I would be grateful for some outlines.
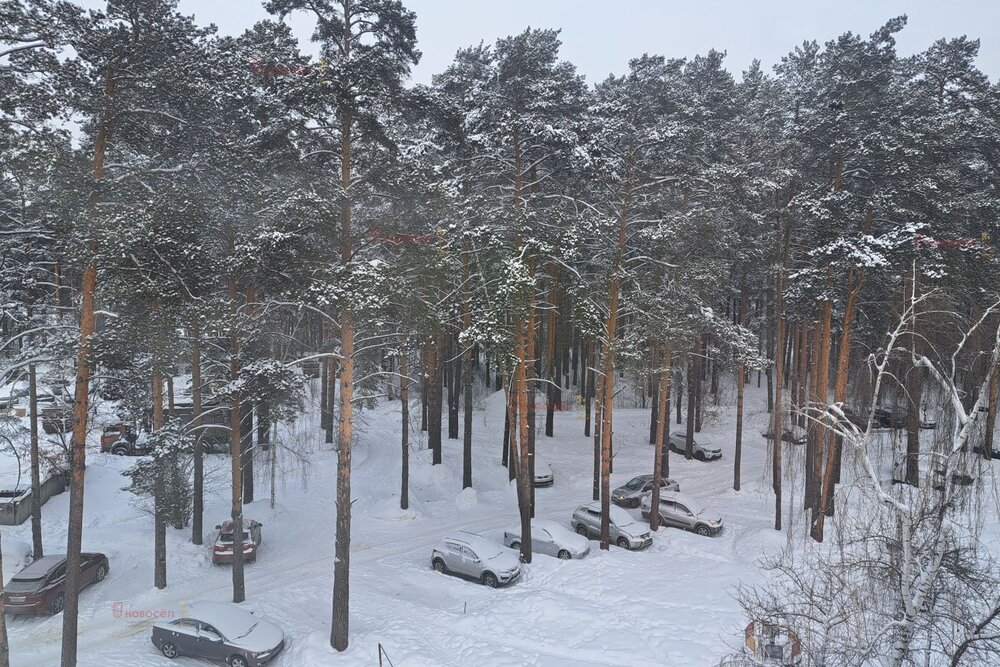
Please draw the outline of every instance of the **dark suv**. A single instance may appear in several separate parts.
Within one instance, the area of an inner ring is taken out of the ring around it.
[[[65,599],[64,589],[66,570],[66,555],[50,555],[38,559],[19,572],[8,582],[3,592],[4,613],[16,614],[50,613],[55,614],[63,610]],[[100,553],[81,553],[81,588],[103,580],[109,572],[109,562],[106,556]]]

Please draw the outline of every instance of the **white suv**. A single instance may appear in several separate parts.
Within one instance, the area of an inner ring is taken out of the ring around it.
[[[476,580],[492,588],[513,582],[521,574],[521,564],[514,552],[476,533],[459,531],[444,538],[433,548],[431,562],[433,568],[438,572],[452,574]]]

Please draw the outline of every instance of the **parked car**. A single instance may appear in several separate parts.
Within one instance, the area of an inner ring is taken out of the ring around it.
[[[284,635],[279,627],[232,603],[212,602],[197,602],[187,605],[184,617],[169,621],[159,622],[153,625],[151,640],[154,645],[165,657],[173,659],[181,655],[205,658],[225,662],[231,667],[259,667],[268,663],[284,649]]]
[[[718,459],[722,459],[722,453],[721,448],[705,445],[694,441],[693,446],[693,457],[698,460],[703,461]],[[686,455],[687,448],[685,435],[671,433],[669,440],[669,446],[670,450],[676,453]]]
[[[73,414],[71,408],[58,405],[53,406],[49,406],[40,408],[42,428],[44,433],[51,435],[56,435],[65,434],[71,432],[73,425]]]
[[[492,588],[511,583],[521,575],[521,564],[519,558],[511,551],[479,534],[462,531],[458,531],[442,539],[432,550],[431,565],[437,572],[455,575],[476,580]]]
[[[805,433],[797,433],[793,430],[785,429],[782,432],[782,441],[794,445],[804,445],[807,441],[807,437]],[[768,430],[760,434],[766,439],[770,440],[774,438],[773,430]]]
[[[56,614],[62,611],[65,603],[66,555],[49,555],[34,561],[15,575],[5,587],[3,592],[4,612],[12,614],[22,614],[45,613]],[[103,553],[81,553],[81,588],[104,580],[110,570],[108,558]]]
[[[551,465],[546,462],[540,460],[536,457],[535,463],[534,486],[537,487],[543,487],[552,486],[554,483],[554,474]]]
[[[611,495],[612,502],[627,507],[638,508],[643,495],[651,492],[653,488],[653,475],[647,474],[635,477],[626,484],[615,489]],[[661,478],[661,490],[680,491],[679,483],[670,478]]]
[[[612,505],[609,509],[609,537],[611,542],[624,549],[637,550],[643,549],[651,545],[652,539],[647,527],[637,522],[628,512],[623,509]],[[599,501],[579,506],[571,517],[571,525],[578,534],[588,537],[600,538],[601,532],[601,505]]]
[[[1000,448],[991,447],[990,452],[990,458],[995,459],[1000,459]],[[973,450],[974,453],[980,456],[985,456],[984,448],[985,447],[981,444],[974,447]]]
[[[101,436],[101,451],[124,456],[138,456],[148,454],[149,450],[140,440],[137,431],[124,423],[119,423],[106,426]]]
[[[219,532],[214,544],[212,557],[214,564],[228,564],[233,562],[233,546],[234,542],[233,535],[233,521],[227,520],[222,524],[214,526]],[[262,524],[254,519],[244,520],[243,545],[244,562],[251,563],[256,561],[258,548],[262,542]]]
[[[542,519],[531,519],[531,532],[532,552],[553,556],[563,559],[576,559],[585,557],[590,551],[590,541],[582,536],[574,533],[556,522]],[[504,531],[504,544],[514,549],[519,549],[521,545],[521,528],[518,526]]]
[[[723,519],[716,513],[708,510],[697,500],[689,496],[674,492],[668,492],[661,495],[659,512],[661,523],[666,526],[670,526],[689,530],[703,536],[714,536],[723,530]],[[641,513],[644,518],[649,518],[651,511],[651,496],[645,496],[641,504]]]

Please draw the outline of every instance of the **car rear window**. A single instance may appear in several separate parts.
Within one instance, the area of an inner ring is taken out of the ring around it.
[[[219,536],[219,541],[225,543],[233,543],[233,533],[224,533]],[[243,534],[243,541],[249,541],[250,539],[249,533],[245,532]]]
[[[5,592],[32,592],[41,588],[45,578],[23,579],[13,578],[5,587]]]

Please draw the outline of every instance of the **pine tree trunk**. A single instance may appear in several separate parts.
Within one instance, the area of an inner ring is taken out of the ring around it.
[[[428,371],[427,386],[428,394],[427,407],[428,441],[429,447],[432,451],[432,465],[439,465],[442,460],[442,394],[441,334],[436,334],[427,352],[428,362]]]
[[[774,342],[773,353],[774,361],[773,384],[773,413],[772,483],[775,496],[775,514],[774,529],[780,531],[782,527],[781,505],[782,497],[782,439],[784,419],[782,400],[784,370],[783,366],[784,356],[781,352],[784,348],[783,278],[785,263],[787,259],[787,241],[782,229],[780,218],[777,227],[777,237],[780,244],[781,260],[775,279],[773,319]]]
[[[232,565],[233,603],[239,603],[245,601],[244,555],[242,548],[237,548],[237,541],[242,541],[243,527],[243,492],[244,484],[242,467],[241,402],[238,392],[233,392],[230,401],[229,411],[230,423],[231,491],[231,519],[233,523],[233,558]],[[235,329],[230,334],[230,382],[236,382],[239,378],[239,355],[240,349],[238,333]],[[234,320],[238,292],[235,277],[230,277],[229,282],[229,296]]]
[[[678,370],[678,383],[682,386],[679,386],[676,392],[677,396],[676,401],[676,414],[675,418],[676,424],[680,425],[682,422],[682,402],[685,391],[684,386],[684,375],[685,369]]]
[[[255,448],[253,442],[253,406],[247,401],[241,401],[240,424],[241,454],[241,463],[243,487],[243,505],[254,502],[254,490],[255,486],[254,469]]]
[[[336,508],[336,531],[331,633],[331,645],[339,652],[348,648],[349,623],[349,586],[351,507],[351,461],[353,442],[353,408],[354,332],[351,312],[346,307],[341,314],[340,402]],[[344,194],[341,203],[341,263],[345,267],[350,263],[353,252],[352,239],[351,168],[352,133],[352,117],[350,108],[345,105],[340,108],[341,130],[341,183]],[[342,55],[345,61],[349,59],[351,46],[351,29],[348,25],[341,41]],[[349,16],[348,5],[350,0],[343,0],[345,18]],[[439,448],[435,462],[441,462]],[[436,417],[440,420],[440,403]],[[440,427],[437,432],[440,448]]]
[[[201,353],[199,322],[195,321],[191,326],[192,349],[192,429],[195,435],[194,443],[193,500],[192,523],[192,543],[200,546],[203,542],[204,488],[204,451],[201,428],[202,420]]]
[[[154,584],[157,589],[164,589],[167,584],[166,555],[166,510],[165,483],[164,476],[167,472],[164,457],[155,457],[156,463],[154,485]],[[164,423],[163,400],[163,380],[159,361],[154,361],[152,383],[152,429],[155,434],[163,428]],[[156,307],[154,303],[153,312],[155,313]]]
[[[736,424],[734,464],[734,476],[733,489],[739,492],[741,484],[741,466],[745,384],[746,376],[746,363],[743,359],[738,366],[736,379],[737,389]],[[738,321],[740,326],[746,326],[747,308],[747,294],[745,290],[741,294],[739,302]]]
[[[332,362],[329,358],[323,358],[320,363],[320,429],[326,434],[330,433],[330,426],[331,419],[329,409],[329,399],[328,392],[330,387],[328,370],[329,366]],[[328,444],[332,441],[326,438],[325,440]]]
[[[521,545],[520,552],[522,561],[530,564],[532,555],[531,532],[531,520],[529,466],[528,462],[530,455],[529,443],[528,392],[527,366],[530,362],[527,352],[528,323],[518,325],[519,332],[517,337],[516,358],[517,400],[518,411],[517,446],[513,447],[511,461],[515,470],[521,529]]]
[[[595,391],[594,365],[595,345],[593,341],[588,341],[585,356],[585,366],[583,370],[583,381],[585,385],[583,389],[584,399],[584,433],[585,437],[591,436],[591,406]]]
[[[65,598],[61,646],[61,667],[75,667],[77,659],[78,607],[80,584],[87,422],[89,406],[89,390],[91,370],[91,339],[95,331],[95,297],[97,278],[97,269],[95,263],[96,245],[91,243],[89,260],[83,272],[80,323],[80,344],[77,351],[76,374],[73,411],[74,415],[70,455],[70,485],[69,514],[67,524],[66,577],[64,586]],[[116,84],[113,70],[109,68],[107,72],[101,124],[95,141],[92,179],[96,185],[102,180],[107,146],[110,140],[113,104]],[[95,189],[90,200],[90,211],[95,214],[101,193]]]
[[[400,506],[402,510],[408,509],[409,501],[408,493],[409,473],[409,379],[408,375],[409,369],[409,354],[407,350],[403,350],[400,356],[400,393],[401,415],[401,483]]]
[[[660,382],[653,382],[654,378],[651,374],[648,381],[650,398],[650,415],[649,444],[655,444],[657,436],[660,410],[659,391]],[[655,345],[653,351],[655,356]]]
[[[463,412],[463,488],[473,487],[472,447],[473,415],[473,347],[471,343],[466,341],[463,352],[463,393],[464,397]],[[471,298],[471,278],[469,266],[469,255],[472,251],[470,242],[466,240],[464,258],[463,330],[469,332],[472,325]]]
[[[455,354],[455,336],[449,332],[448,338],[448,352],[446,357],[449,361],[446,366],[447,371],[445,382],[447,386],[448,404],[448,439],[458,439],[459,433],[459,402],[462,365],[463,361],[462,357]]]
[[[526,406],[528,434],[527,479],[528,486],[529,516],[534,518],[535,498],[535,451],[537,427],[536,428],[537,378],[536,365],[531,362],[537,358],[537,333],[536,310],[533,299],[528,308],[528,319],[526,335],[526,352],[528,365],[525,369],[528,383],[527,388],[528,392]],[[530,271],[534,276],[534,267],[532,262]]]
[[[689,359],[688,363],[687,386],[688,401],[687,406],[686,433],[685,458],[690,461],[693,457],[693,447],[696,416],[695,416],[697,401],[696,396],[700,370],[697,365],[699,356],[699,346],[700,336],[696,336],[693,348],[693,358]]]
[[[593,483],[593,500],[598,501],[601,496],[600,490],[602,463],[602,451],[601,446],[603,439],[603,426],[602,415],[604,388],[605,384],[603,373],[598,370],[596,351],[595,353],[594,364],[594,372],[597,377],[597,385],[594,404],[594,432],[593,436],[594,448]]]
[[[336,419],[336,404],[337,396],[336,392],[337,376],[339,365],[335,359],[331,358],[327,360],[324,381],[326,385],[325,399],[326,403],[326,423],[325,427],[324,440],[326,444],[333,444]]]
[[[821,499],[823,472],[823,463],[827,455],[828,439],[829,432],[824,424],[816,424],[813,429],[816,433],[812,474],[813,480],[812,495],[809,505],[812,509],[811,536],[816,542],[823,542],[823,519],[818,518],[824,516]],[[829,366],[831,343],[832,302],[826,298],[823,306],[821,318],[818,329],[818,356],[816,366],[817,381],[815,385],[815,393],[814,400],[817,408],[825,408],[829,400]],[[828,288],[832,274],[832,268],[828,273]]]
[[[32,363],[29,367],[29,395],[30,429],[31,506],[32,560],[37,560],[43,557],[43,549],[41,527],[41,488],[39,454],[38,411],[36,366]]]
[[[545,433],[546,437],[553,437],[554,429],[554,413],[559,396],[558,386],[561,380],[559,372],[556,366],[557,321],[558,296],[556,286],[556,274],[554,269],[551,278],[550,298],[551,302],[546,321],[546,369],[549,382],[546,386],[546,410]]]
[[[619,222],[617,244],[612,265],[607,318],[605,324],[605,333],[607,345],[602,364],[603,371],[602,376],[604,385],[602,390],[601,427],[601,550],[608,550],[610,540],[610,476],[612,468],[612,445],[615,351],[618,333],[620,279],[619,274],[625,250],[629,208],[631,171],[627,165],[626,170],[626,187]]]
[[[669,448],[665,446],[665,431],[669,418],[656,420],[653,479],[650,516],[649,518],[651,531],[657,531],[659,526],[660,484],[664,474],[663,470],[665,466],[669,475],[669,465],[664,466],[664,459],[668,458]],[[668,408],[670,381],[670,372],[672,353],[671,346],[668,342],[664,347],[660,362],[661,366],[659,384],[656,396],[659,414],[667,414]]]

